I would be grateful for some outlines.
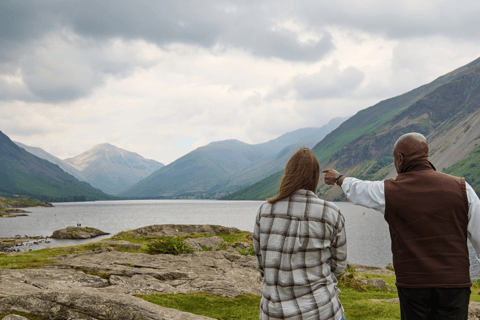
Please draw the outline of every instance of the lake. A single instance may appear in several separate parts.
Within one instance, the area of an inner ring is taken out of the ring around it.
[[[37,207],[25,209],[30,212],[27,217],[0,218],[0,237],[12,237],[16,235],[41,236],[51,236],[53,231],[70,226],[76,226],[78,222],[84,227],[93,227],[109,233],[111,235],[95,238],[94,240],[110,237],[119,232],[155,224],[213,224],[236,228],[252,232],[257,211],[263,201],[232,201],[210,200],[127,200],[125,201],[108,201],[61,203],[52,203],[56,207],[50,208]],[[346,202],[335,202],[345,216],[346,224],[348,255],[348,261],[360,264],[383,267],[392,262],[390,247],[390,238],[387,225],[382,214],[372,210]],[[73,245],[93,240],[57,240],[51,239],[51,243],[26,246],[27,249],[36,249],[48,246]],[[475,257],[471,244],[469,243],[471,267],[471,276],[476,279],[480,277],[480,266]]]

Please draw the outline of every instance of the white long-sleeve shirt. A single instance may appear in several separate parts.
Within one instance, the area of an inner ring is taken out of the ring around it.
[[[350,177],[344,179],[341,187],[348,200],[354,204],[370,208],[385,214],[385,192],[384,181],[365,181]],[[475,250],[477,255],[477,259],[480,263],[480,200],[471,186],[465,181],[468,201],[468,218],[467,235]]]

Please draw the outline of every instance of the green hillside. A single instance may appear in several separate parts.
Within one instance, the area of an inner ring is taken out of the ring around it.
[[[444,169],[443,172],[456,176],[465,177],[465,179],[472,187],[476,192],[479,197],[480,195],[480,145],[474,149],[474,150],[470,152],[469,156],[462,160],[449,167]]]
[[[71,175],[65,172],[56,165],[32,155],[12,142],[9,138],[0,131],[0,196],[15,197],[24,196],[42,201],[57,202],[67,201],[104,200],[115,199],[115,197],[106,194],[92,187],[87,183],[79,181]]]
[[[280,183],[281,178],[285,170],[282,170],[246,188],[230,194],[220,199],[223,200],[264,200],[267,198],[273,197],[277,194]]]
[[[343,171],[350,170],[349,174],[362,178],[381,179],[387,175],[391,166],[391,154],[394,142],[402,134],[415,131],[427,134],[431,132],[436,128],[446,130],[455,123],[471,114],[480,106],[478,99],[478,89],[476,85],[479,72],[480,58],[471,63],[445,75],[428,84],[396,97],[381,102],[369,108],[360,111],[329,134],[313,148],[321,167],[329,167],[333,164],[338,169]],[[258,200],[274,196],[277,190],[278,182],[281,173],[277,173],[222,199],[247,199]],[[322,186],[322,194],[328,193],[328,187]]]

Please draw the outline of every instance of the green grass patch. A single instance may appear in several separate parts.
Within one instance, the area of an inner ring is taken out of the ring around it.
[[[477,194],[480,195],[480,146],[478,146],[472,150],[467,157],[462,160],[443,170],[445,173],[461,177],[465,177],[466,181],[470,184]]]
[[[25,269],[45,266],[46,265],[52,264],[56,261],[52,258],[62,255],[83,253],[89,251],[97,247],[86,245],[82,246],[68,247],[47,248],[38,250],[14,254],[14,255],[7,254],[3,255],[0,255],[0,269]]]
[[[380,289],[367,289],[366,291],[360,292],[348,287],[339,284],[339,289],[341,290],[340,299],[344,308],[346,320],[363,320],[396,319],[400,319],[400,308],[398,303],[376,302],[371,301],[368,299],[391,299],[398,298],[398,295],[396,291],[387,291]]]
[[[238,242],[247,242],[251,243],[253,241],[247,238],[252,233],[244,231],[241,231],[233,234],[225,234],[217,235],[225,241],[232,245]]]
[[[155,304],[165,307],[172,308],[199,315],[202,315],[216,319],[238,319],[257,320],[259,317],[260,296],[250,295],[241,295],[233,299],[216,296],[208,293],[200,292],[202,293],[184,294],[172,294],[150,295],[137,295],[138,297]]]
[[[234,299],[221,297],[205,293],[195,293],[191,294],[169,294],[147,295],[137,295],[142,299],[161,306],[210,317],[217,319],[259,319],[259,314],[260,296],[250,295],[241,295]],[[400,310],[399,303],[373,302],[368,299],[392,299],[398,297],[396,291],[389,291],[378,289],[367,289],[366,291],[360,292],[348,287],[339,284],[339,289],[341,290],[340,299],[345,310],[346,319],[370,320],[387,319],[400,319]]]

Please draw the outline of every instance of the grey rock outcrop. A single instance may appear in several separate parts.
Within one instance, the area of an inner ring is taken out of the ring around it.
[[[143,320],[148,319],[162,320],[171,319],[212,319],[206,317],[183,312],[173,309],[161,307],[132,296],[120,295],[99,294],[80,292],[41,292],[22,296],[12,296],[0,299],[0,312],[4,312],[18,311],[30,313],[37,316],[53,319],[77,319],[81,320],[108,319]]]
[[[64,267],[102,274],[108,279],[110,286],[104,288],[103,291],[114,292],[121,292],[127,294],[176,293],[206,292],[227,297],[235,297],[242,294],[261,294],[262,278],[261,274],[257,267],[255,257],[251,256],[244,256],[223,251],[210,251],[198,252],[176,256],[172,255],[158,255],[136,254],[100,248],[104,250],[98,250],[79,255],[64,255],[58,265]]]
[[[109,234],[97,229],[89,227],[74,227],[70,226],[64,229],[54,231],[51,238],[56,239],[87,239],[92,238],[103,235],[107,235]]]
[[[12,314],[10,315],[5,316],[2,320],[27,320],[29,319],[18,315]]]
[[[101,242],[102,246],[86,253],[61,255],[54,266],[23,270],[7,269],[0,269],[0,314],[16,311],[28,313],[38,316],[60,319],[208,319],[208,318],[158,306],[133,296],[139,294],[208,292],[225,297],[235,297],[242,294],[250,294],[261,295],[262,277],[256,265],[255,257],[230,253],[226,251],[208,251],[179,255],[153,255],[123,252],[116,248],[104,247],[105,243]],[[122,241],[108,241],[116,244]]]
[[[239,229],[231,227],[227,227],[218,225],[190,225],[168,224],[161,225],[153,225],[140,228],[123,232],[112,237],[112,239],[119,239],[125,236],[138,237],[144,237],[148,236],[150,237],[173,236],[181,236],[193,234],[204,234],[212,236],[223,234],[232,234],[240,231]]]
[[[228,242],[225,241],[221,238],[217,236],[212,236],[214,237],[189,238],[185,239],[185,243],[189,245],[195,251],[216,251],[222,249],[226,250],[229,246]]]

